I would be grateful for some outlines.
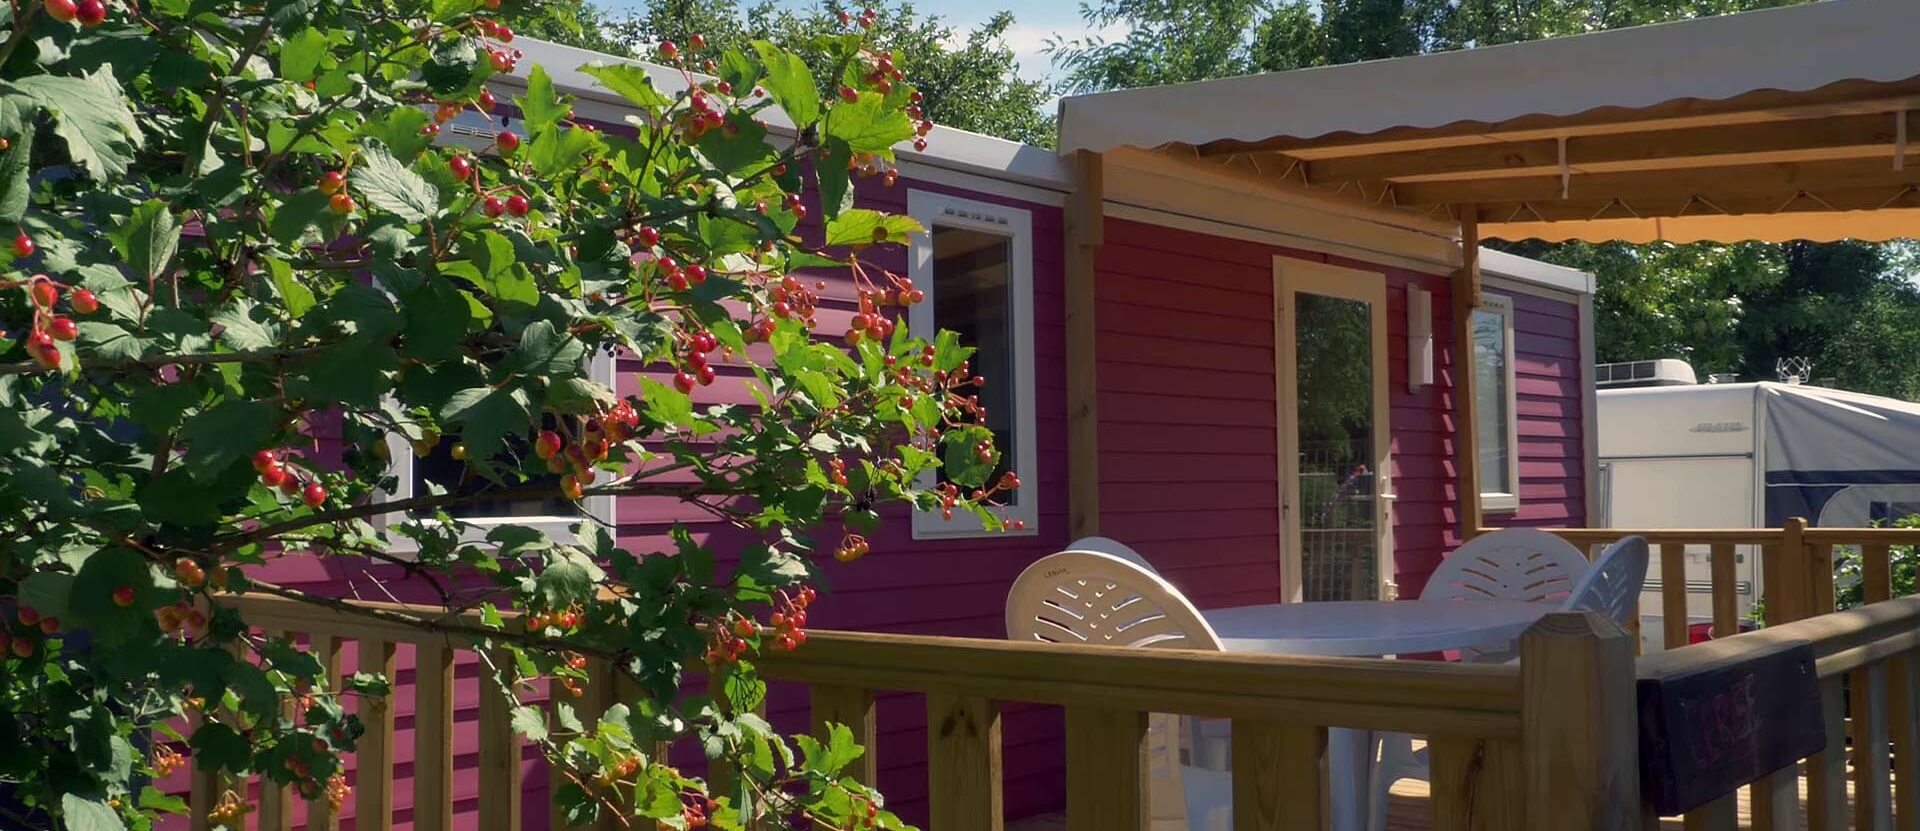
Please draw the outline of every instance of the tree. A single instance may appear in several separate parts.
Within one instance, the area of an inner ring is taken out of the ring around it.
[[[850,207],[850,176],[886,173],[895,143],[913,138],[912,89],[859,27],[823,33],[808,49],[833,58],[824,86],[797,55],[763,40],[719,51],[694,38],[659,55],[678,67],[713,59],[720,77],[660,90],[640,68],[594,64],[580,68],[639,112],[637,129],[615,134],[578,122],[544,70],[533,66],[516,104],[524,126],[475,151],[435,141],[439,125],[466,108],[495,106],[483,82],[520,60],[486,0],[290,0],[222,9],[161,0],[132,13],[88,0],[25,0],[0,53],[0,221],[19,226],[0,290],[0,690],[0,780],[44,820],[78,828],[147,827],[169,801],[137,785],[190,759],[202,772],[256,773],[312,799],[341,797],[341,763],[364,729],[342,701],[386,694],[390,680],[363,673],[330,690],[316,659],[289,640],[255,634],[227,598],[260,594],[482,641],[486,682],[516,695],[536,678],[577,689],[588,657],[603,659],[646,694],[583,726],[566,709],[551,733],[531,706],[514,707],[513,722],[566,780],[555,796],[582,823],[608,811],[662,826],[768,827],[800,815],[836,828],[899,826],[875,793],[837,774],[860,750],[838,729],[827,749],[777,736],[753,712],[755,654],[802,644],[815,555],[858,558],[884,504],[967,513],[998,528],[990,502],[1019,483],[1012,473],[987,481],[999,458],[972,396],[967,350],[949,332],[926,344],[894,322],[921,291],[864,258],[921,230],[911,219]],[[514,524],[463,545],[460,507],[502,497],[579,500],[599,494],[675,497],[740,529],[735,547],[719,552],[677,527],[675,552],[626,551],[598,524],[582,521],[569,542]],[[257,566],[290,556],[389,566],[449,607],[478,612],[473,624],[363,606],[258,579]],[[401,501],[384,501],[390,434],[464,461],[468,482]],[[717,795],[648,753],[654,742],[687,735],[747,771],[737,792]],[[861,306],[841,346],[810,337],[819,298],[796,268],[847,270]],[[672,376],[624,397],[588,376],[587,356],[619,349]],[[756,404],[694,405],[724,363],[751,388]],[[772,140],[756,116],[777,103],[799,127],[795,138]],[[144,738],[189,714],[204,716],[180,745]],[[213,819],[241,828],[243,795],[228,792]],[[682,677],[705,665],[715,697],[688,695]]]
[[[1013,51],[1003,41],[1015,18],[1004,10],[966,33],[956,31],[937,16],[923,16],[911,2],[871,4],[872,17],[849,5],[831,1],[799,10],[765,0],[749,7],[736,0],[649,0],[643,7],[617,19],[572,0],[567,12],[527,12],[542,22],[556,16],[580,22],[578,29],[541,23],[541,36],[584,48],[627,55],[665,41],[684,43],[696,31],[718,48],[738,47],[758,38],[792,45],[816,75],[827,76],[835,71],[835,56],[828,50],[810,47],[824,34],[840,30],[846,20],[866,19],[873,48],[899,55],[904,76],[925,96],[922,105],[928,117],[941,124],[1041,146],[1053,145],[1052,118],[1046,113],[1051,93],[1046,83],[1021,79]]]

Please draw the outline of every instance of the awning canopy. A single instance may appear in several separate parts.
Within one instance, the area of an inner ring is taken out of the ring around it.
[[[1920,236],[1920,159],[1910,159],[1909,137],[1919,139],[1920,81],[1920,0],[1833,0],[1799,6],[1456,52],[1065,98],[1061,104],[1061,151],[1143,148],[1239,168],[1276,186],[1350,199],[1435,218],[1477,216],[1482,237],[1648,241],[1885,239]]]

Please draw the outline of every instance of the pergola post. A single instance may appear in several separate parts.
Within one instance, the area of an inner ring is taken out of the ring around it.
[[[1100,513],[1095,328],[1095,257],[1103,240],[1104,218],[1103,158],[1097,153],[1081,150],[1073,155],[1074,189],[1066,203],[1065,314],[1068,435],[1070,539],[1098,534]]]
[[[1479,250],[1480,242],[1477,205],[1456,205],[1461,234],[1462,264],[1452,279],[1453,347],[1452,351],[1454,411],[1454,449],[1462,542],[1470,540],[1479,532],[1483,518],[1480,496],[1480,466],[1476,414],[1476,371],[1474,351],[1473,313],[1480,303],[1481,280]]]

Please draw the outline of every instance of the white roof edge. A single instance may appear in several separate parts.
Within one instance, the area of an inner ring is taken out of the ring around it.
[[[928,150],[915,151],[910,140],[895,145],[895,153],[904,160],[954,170],[985,174],[1041,188],[1065,192],[1073,187],[1068,163],[1048,149],[936,124],[927,136]],[[541,65],[560,91],[617,106],[627,106],[625,100],[603,88],[579,67],[595,61],[644,67],[659,90],[672,96],[685,88],[684,76],[676,68],[521,36],[513,42],[525,55],[511,75],[494,77],[500,82],[522,88],[533,66]],[[790,137],[795,127],[789,117],[775,105],[760,113],[771,132]]]
[[[1495,124],[1526,115],[1569,116],[1602,107],[1642,108],[1680,99],[1719,101],[1757,90],[1806,91],[1844,80],[1894,82],[1920,77],[1920,52],[1911,48],[1912,33],[1920,27],[1920,4],[1911,0],[1832,0],[1580,35],[1409,57],[1067,97],[1060,102],[1059,148],[1062,153],[1122,147],[1156,148],[1171,143],[1202,144],[1218,140],[1260,141],[1283,136],[1308,139],[1339,133],[1366,135],[1397,127],[1432,128],[1463,122]]]
[[[1482,247],[1480,251],[1481,268],[1484,273],[1522,282],[1540,285],[1580,294],[1592,294],[1596,288],[1592,273]]]

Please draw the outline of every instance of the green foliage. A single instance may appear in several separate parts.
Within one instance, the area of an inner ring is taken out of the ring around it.
[[[515,705],[511,723],[561,771],[560,809],[583,824],[615,811],[633,827],[772,827],[798,815],[885,829],[901,823],[843,770],[862,751],[843,727],[822,747],[779,735],[751,712],[767,692],[751,662],[766,650],[797,647],[820,542],[860,554],[885,505],[963,512],[994,528],[992,449],[951,332],[929,345],[897,331],[904,279],[867,259],[923,231],[912,219],[841,207],[850,157],[877,174],[914,132],[910,83],[871,72],[945,32],[904,14],[873,33],[793,17],[753,44],[745,31],[705,52],[736,86],[693,78],[658,86],[632,67],[583,68],[635,108],[636,135],[609,136],[580,124],[545,68],[529,67],[517,103],[527,135],[477,151],[438,141],[436,124],[479,102],[491,74],[514,69],[486,3],[475,0],[306,0],[247,7],[158,2],[89,29],[57,21],[33,0],[17,5],[0,48],[0,209],[34,243],[0,274],[0,780],[48,820],[81,831],[140,830],[184,805],[144,783],[182,765],[291,785],[309,800],[342,785],[340,759],[364,733],[351,700],[391,695],[391,680],[364,670],[330,686],[317,659],[290,640],[259,635],[247,617],[263,603],[343,605],[272,581],[276,561],[313,557],[377,583],[396,579],[477,617],[378,613],[386,625],[458,630],[481,643],[489,681],[510,693],[625,681],[638,691],[597,722]],[[742,531],[729,552],[676,525],[672,551],[626,551],[578,505],[594,497],[673,499]],[[872,325],[842,346],[814,339],[814,295],[787,264],[846,272]],[[656,743],[685,737],[749,772],[737,793],[715,794],[651,755]],[[580,517],[569,537],[509,522],[478,529],[458,518],[509,502]],[[389,440],[456,467],[396,506]],[[793,233],[801,176],[831,196],[829,246],[809,248]],[[591,8],[554,3],[508,11],[559,30],[594,19]],[[614,355],[648,372],[629,396],[588,370]],[[799,121],[798,138],[776,139],[755,121],[769,105],[758,85]],[[943,440],[969,442],[952,477],[979,491],[933,486]],[[242,798],[223,794],[213,822],[238,828]],[[702,668],[716,677],[711,699],[681,687]],[[746,384],[749,396],[688,394],[710,384]]]

